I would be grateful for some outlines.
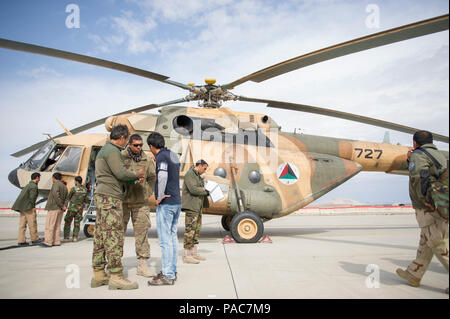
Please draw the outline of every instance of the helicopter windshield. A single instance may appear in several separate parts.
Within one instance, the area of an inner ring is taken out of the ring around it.
[[[39,168],[44,160],[46,159],[48,155],[55,145],[55,143],[51,141],[50,141],[46,144],[34,154],[32,156],[25,164],[29,169],[34,170]]]

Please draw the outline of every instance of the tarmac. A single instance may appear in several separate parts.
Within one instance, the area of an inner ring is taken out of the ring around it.
[[[146,285],[149,279],[136,275],[137,265],[132,226],[130,222],[125,239],[123,262],[124,273],[130,280],[139,282],[139,289],[128,291],[112,291],[106,286],[90,288],[93,239],[85,237],[81,230],[79,242],[75,243],[70,242],[49,249],[36,246],[2,249],[17,244],[18,214],[0,214],[0,298],[51,299],[99,299],[122,298],[145,299],[449,299],[444,290],[449,284],[449,275],[442,265],[434,258],[419,288],[413,288],[395,274],[396,268],[405,268],[415,258],[420,230],[412,213],[357,213],[333,215],[333,210],[325,214],[295,214],[266,222],[264,234],[273,242],[250,244],[223,243],[224,238],[231,234],[222,229],[219,216],[204,215],[199,248],[199,253],[208,259],[196,265],[182,263],[184,218],[180,217],[178,231],[179,244],[178,279],[174,285],[155,287]],[[151,214],[152,227],[149,232],[151,250],[150,267],[154,274],[159,273],[161,266],[161,251],[157,239],[155,214]],[[38,214],[38,234],[43,237],[46,215]]]

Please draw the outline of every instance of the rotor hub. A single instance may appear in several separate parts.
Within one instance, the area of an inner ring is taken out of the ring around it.
[[[199,101],[198,105],[201,107],[210,108],[221,108],[223,101],[234,100],[238,100],[238,96],[233,94],[221,86],[213,85],[217,81],[214,79],[205,79],[206,85],[199,86],[191,85],[190,94],[184,98],[188,101]]]

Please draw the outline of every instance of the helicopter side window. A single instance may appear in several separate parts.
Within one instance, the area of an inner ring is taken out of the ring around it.
[[[221,136],[223,136],[222,142],[226,143],[250,145],[254,145],[260,147],[274,147],[274,146],[270,139],[258,129],[257,131],[245,131],[240,128],[238,134],[231,134],[225,133]]]
[[[253,145],[263,147],[274,147],[274,146],[270,139],[259,129],[251,129],[247,130],[243,128],[238,128],[237,134],[229,133],[225,132],[225,127],[220,125],[213,119],[190,117],[183,115],[173,118],[173,128],[181,135],[194,139],[200,139],[206,141],[213,141],[234,144]],[[245,127],[254,128],[253,124],[249,122]]]
[[[79,146],[69,146],[63,154],[61,159],[58,163],[55,168],[55,171],[59,171],[71,173],[76,173],[78,170],[79,164],[81,157],[83,148]]]

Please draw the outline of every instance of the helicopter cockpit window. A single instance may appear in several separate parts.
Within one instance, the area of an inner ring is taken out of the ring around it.
[[[42,163],[47,157],[50,152],[53,148],[55,144],[51,141],[46,144],[29,159],[25,164],[26,165],[27,165],[29,169],[34,170],[38,169],[40,167]]]
[[[42,166],[41,171],[52,171],[55,165],[58,161],[60,158],[66,147],[67,146],[57,145],[50,153],[50,154],[46,160],[44,165]]]
[[[76,173],[78,170],[79,164],[81,157],[83,148],[80,146],[69,146],[63,154],[61,159],[58,163],[55,168],[55,171],[58,171],[72,173]]]

